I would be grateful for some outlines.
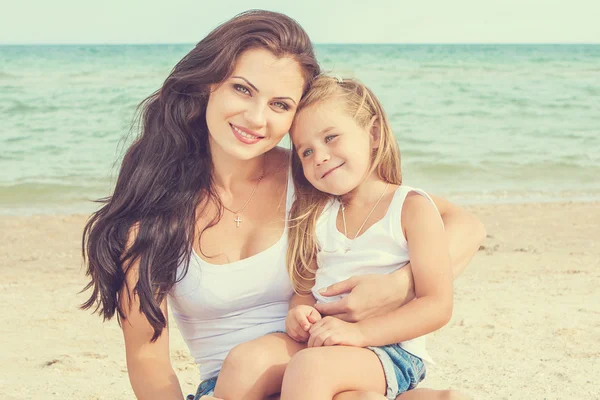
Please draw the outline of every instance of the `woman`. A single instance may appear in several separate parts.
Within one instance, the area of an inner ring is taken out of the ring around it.
[[[182,399],[182,393],[169,359],[167,301],[205,382],[213,382],[232,347],[283,328],[292,289],[286,270],[286,217],[294,194],[289,175],[289,152],[275,146],[290,129],[297,105],[310,82],[320,71],[309,38],[297,23],[284,15],[263,11],[245,12],[215,29],[177,64],[161,88],[142,104],[142,133],[125,154],[114,192],[91,217],[84,231],[83,253],[87,260],[92,293],[84,308],[96,307],[106,320],[117,314],[123,329],[129,375],[134,392],[139,399]],[[342,302],[325,305],[318,311],[352,321],[383,313],[413,298],[410,268],[403,268],[391,277],[367,276],[332,287],[326,295],[351,292]],[[485,233],[480,223],[471,215],[445,201],[435,199],[446,225],[456,274],[460,273],[479,245]],[[280,388],[270,388],[275,394]]]

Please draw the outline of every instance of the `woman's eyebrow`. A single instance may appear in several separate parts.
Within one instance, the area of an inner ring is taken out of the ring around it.
[[[247,79],[241,76],[233,76],[230,78],[236,78],[241,79],[247,83],[252,89],[258,93],[260,93],[259,89],[254,85]],[[296,106],[297,102],[295,100],[290,97],[284,96],[280,97],[276,97],[273,99],[282,100],[287,100],[285,99],[292,101]]]
[[[285,99],[292,101],[295,105],[297,104],[295,100],[290,97],[276,97],[273,99],[280,100],[287,100]]]
[[[256,86],[255,86],[247,79],[241,76],[232,76],[232,78],[236,78],[244,80],[250,87],[258,93],[260,92]]]

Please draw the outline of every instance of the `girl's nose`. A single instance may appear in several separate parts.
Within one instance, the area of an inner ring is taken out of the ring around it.
[[[325,163],[330,159],[330,156],[328,152],[324,151],[320,151],[315,153],[315,160],[317,160],[317,166],[320,166]]]

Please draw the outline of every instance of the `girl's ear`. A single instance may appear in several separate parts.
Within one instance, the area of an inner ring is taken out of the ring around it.
[[[369,124],[369,131],[371,139],[371,145],[372,149],[374,149],[378,148],[380,143],[381,129],[378,117],[377,116],[373,116]]]

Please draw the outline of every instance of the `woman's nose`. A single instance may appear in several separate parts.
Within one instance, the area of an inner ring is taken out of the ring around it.
[[[254,104],[250,106],[245,114],[246,119],[251,126],[248,126],[249,129],[256,130],[263,128],[266,124],[265,105],[259,104]]]

